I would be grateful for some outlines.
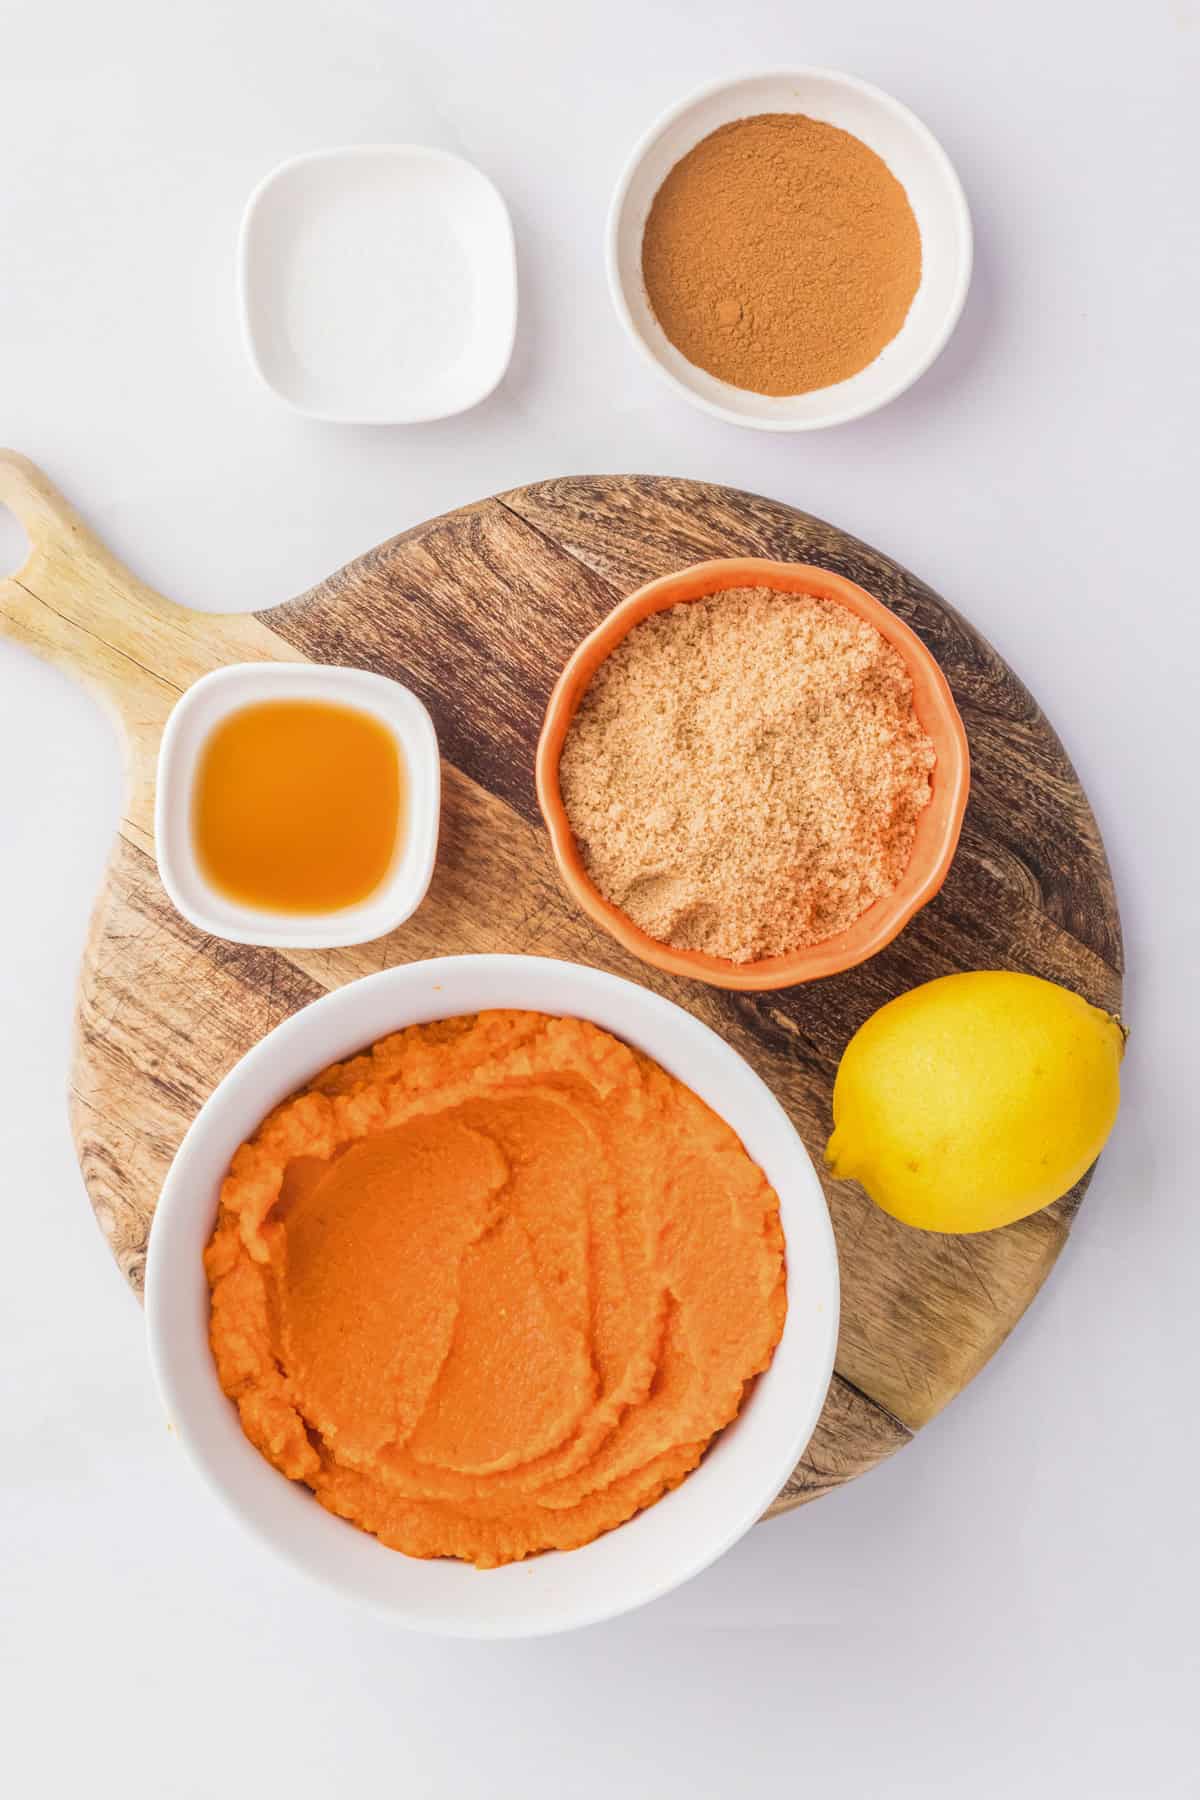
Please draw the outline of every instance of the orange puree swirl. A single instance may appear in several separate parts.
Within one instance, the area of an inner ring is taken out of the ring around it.
[[[687,1088],[654,1063],[588,1022],[518,1011],[494,1011],[405,1030],[325,1073],[271,1114],[234,1156],[205,1260],[211,1291],[211,1343],[223,1389],[236,1402],[247,1438],[285,1475],[308,1484],[326,1508],[411,1556],[454,1556],[490,1568],[549,1548],[574,1549],[619,1524],[679,1483],[740,1406],[747,1382],[769,1363],[786,1315],[784,1249],[776,1194],[731,1129]]]

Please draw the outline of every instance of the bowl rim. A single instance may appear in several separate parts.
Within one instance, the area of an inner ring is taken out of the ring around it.
[[[550,695],[536,752],[535,786],[559,875],[569,894],[589,917],[634,956],[664,972],[734,991],[759,992],[788,987],[851,969],[885,948],[942,886],[955,855],[970,788],[970,758],[965,728],[943,670],[915,632],[892,610],[854,582],[820,566],[754,557],[711,559],[653,579],[620,601],[572,652]],[[595,670],[632,629],[652,613],[738,586],[768,587],[780,592],[815,595],[842,604],[879,630],[903,658],[914,683],[914,706],[937,751],[928,809],[944,801],[945,823],[935,842],[923,844],[920,821],[911,859],[899,883],[848,927],[818,945],[744,964],[668,945],[648,935],[600,892],[588,875],[566,813],[559,781],[559,760],[569,726]]]
[[[822,429],[866,417],[900,396],[924,375],[943,351],[959,322],[970,286],[974,255],[973,225],[965,190],[949,155],[934,133],[914,111],[887,91],[856,76],[826,66],[798,65],[786,68],[760,68],[704,84],[664,110],[640,136],[624,164],[610,200],[605,229],[605,265],[610,297],[624,330],[646,362],[673,391],[710,416],[745,428],[777,432],[796,432]],[[959,266],[954,292],[940,327],[924,350],[873,398],[836,407],[818,418],[758,417],[738,412],[694,390],[660,359],[635,324],[621,275],[619,250],[622,216],[631,186],[647,155],[667,129],[698,105],[728,91],[757,82],[821,80],[852,91],[888,112],[915,136],[944,181],[954,213]]]
[[[840,1314],[837,1246],[822,1184],[801,1136],[766,1081],[738,1051],[699,1017],[639,982],[584,964],[527,955],[475,954],[401,964],[333,990],[292,1015],[255,1044],[220,1081],[192,1121],[164,1181],[148,1244],[145,1299],[149,1359],[168,1423],[208,1488],[258,1541],[324,1588],[399,1625],[439,1635],[497,1639],[546,1635],[597,1623],[647,1604],[701,1572],[742,1537],[775,1499],[813,1435],[832,1379]],[[407,1559],[330,1515],[250,1446],[219,1383],[208,1345],[208,1289],[199,1253],[215,1221],[220,1182],[234,1149],[271,1108],[324,1066],[409,1023],[513,1004],[558,1015],[591,1018],[660,1061],[732,1125],[779,1192],[789,1271],[789,1308],[772,1363],[697,1469],[673,1492],[580,1550],[549,1553],[481,1575],[467,1566]],[[478,1583],[479,1606],[427,1606],[419,1613],[379,1575],[382,1557],[406,1572],[450,1567],[454,1581]],[[601,1556],[570,1605],[563,1602],[563,1566],[623,1539],[630,1551]],[[691,1517],[690,1549],[677,1565],[646,1571],[646,1539],[654,1552],[676,1541],[678,1519]],[[508,1612],[487,1603],[500,1581],[509,1588]],[[754,1452],[736,1461],[736,1440],[745,1423]],[[718,1493],[718,1527],[708,1536],[712,1492]],[[490,996],[458,1004],[455,987]],[[722,1457],[724,1483],[705,1471]],[[699,1496],[681,1514],[680,1497]],[[627,1031],[604,1015],[619,1012]]]

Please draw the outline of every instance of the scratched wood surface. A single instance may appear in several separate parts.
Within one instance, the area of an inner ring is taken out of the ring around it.
[[[427,523],[378,547],[301,598],[257,616],[227,617],[184,611],[148,589],[113,559],[43,475],[18,455],[0,452],[0,495],[26,524],[33,548],[25,568],[0,585],[0,629],[81,677],[112,709],[124,738],[128,789],[118,837],[95,910],[81,973],[69,1110],[82,1172],[99,1224],[131,1286],[139,1291],[155,1199],[178,1140],[215,1083],[265,1031],[328,988],[396,962],[461,951],[527,951],[586,961],[651,985],[713,1025],[749,1059],[778,1094],[817,1160],[829,1127],[832,1078],[846,1040],[876,1006],[920,980],[962,968],[1014,967],[1063,982],[1110,1011],[1120,1011],[1122,954],[1119,917],[1103,846],[1085,795],[1054,732],[1021,682],[963,617],[900,567],[832,526],[770,500],[692,482],[630,476],[554,480],[504,494]],[[656,974],[623,953],[568,902],[555,877],[533,795],[533,751],[545,702],[566,654],[620,596],[650,577],[705,557],[746,553],[823,564],[860,583],[904,616],[941,661],[971,738],[973,789],[960,849],[944,890],[882,955],[848,974],[778,994],[736,996]],[[270,952],[207,939],[176,915],[157,878],[152,844],[153,763],[162,724],[179,693],[205,670],[234,660],[299,658],[371,667],[408,683],[432,709],[444,754],[444,826],[437,869],[428,900],[402,929],[372,945],[335,952]],[[815,1438],[772,1511],[786,1510],[865,1471],[902,1446],[976,1374],[1017,1322],[1060,1253],[1088,1178],[1060,1203],[1006,1230],[966,1239],[910,1231],[875,1208],[855,1185],[825,1180],[841,1258],[843,1304],[837,1373]]]

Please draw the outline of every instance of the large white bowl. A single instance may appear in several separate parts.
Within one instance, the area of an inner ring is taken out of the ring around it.
[[[607,237],[608,280],[616,311],[637,348],[666,380],[697,407],[728,422],[765,430],[800,431],[846,422],[876,410],[905,390],[930,366],[952,333],[965,301],[972,265],[972,228],[965,195],[949,158],[929,129],[906,107],[881,90],[854,77],[826,69],[802,68],[745,77],[707,87],[665,113],[635,148],[618,183],[610,209]],[[878,154],[905,188],[922,236],[922,282],[902,329],[866,369],[835,385],[796,396],[765,396],[732,386],[692,364],[666,337],[651,308],[642,273],[642,239],[652,201],[670,170],[703,139],[728,122],[763,113],[800,113],[850,132]]]
[[[773,1500],[810,1440],[832,1374],[839,1310],[837,1254],[824,1197],[803,1143],[768,1088],[741,1057],[696,1018],[640,986],[591,968],[536,957],[483,955],[431,960],[393,968],[328,994],[276,1028],[225,1077],[198,1115],[172,1163],[155,1216],[148,1256],[146,1306],[151,1358],[169,1420],[212,1488],[261,1539],[305,1572],[411,1628],[448,1635],[511,1637],[555,1632],[608,1618],[654,1599],[700,1571],[739,1539]],[[454,1561],[410,1559],[326,1512],[304,1486],[288,1481],[251,1446],[219,1385],[208,1341],[209,1296],[201,1257],[216,1217],[220,1182],[238,1145],[255,1130],[265,1113],[323,1067],[404,1026],[492,1007],[514,1007],[587,1018],[648,1054],[694,1090],[735,1129],[778,1192],[788,1260],[788,1310],[784,1331],[769,1370],[757,1380],[739,1416],[680,1487],[627,1523],[584,1547],[483,1572]]]

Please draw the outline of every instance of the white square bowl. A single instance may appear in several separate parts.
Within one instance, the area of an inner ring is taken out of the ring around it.
[[[254,663],[228,666],[202,677],[180,698],[168,720],[159,750],[155,811],[156,856],[163,885],[178,911],[204,933],[236,943],[282,948],[332,948],[377,940],[412,915],[426,894],[435,864],[440,816],[440,761],[436,734],[430,715],[418,697],[401,684],[373,672],[327,665]],[[406,779],[404,827],[391,868],[378,888],[356,905],[318,913],[293,913],[249,907],[229,897],[207,880],[196,856],[192,826],[194,787],[201,754],[214,728],[226,717],[248,705],[282,699],[319,701],[347,706],[373,716],[394,738]]]
[[[267,387],[292,408],[313,418],[342,423],[418,423],[453,415],[480,403],[498,385],[510,361],[516,327],[517,287],[513,231],[505,202],[490,180],[466,160],[437,148],[401,145],[352,147],[304,154],[280,165],[253,191],[243,219],[238,262],[243,333],[250,360]]]

